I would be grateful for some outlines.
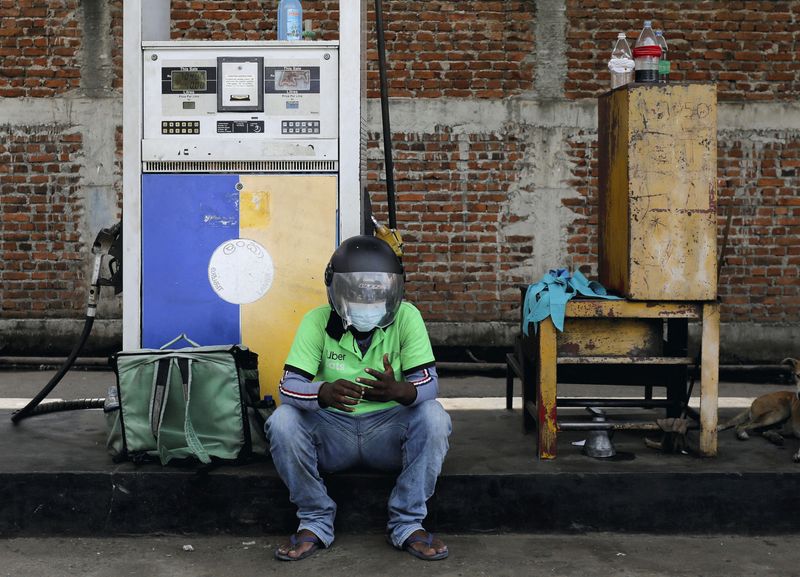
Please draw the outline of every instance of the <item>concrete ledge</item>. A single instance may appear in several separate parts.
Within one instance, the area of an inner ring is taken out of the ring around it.
[[[559,434],[559,457],[546,463],[536,460],[533,435],[522,435],[520,410],[451,411],[454,426],[451,448],[426,520],[428,529],[449,532],[562,532],[599,531],[685,534],[689,533],[772,534],[797,532],[794,512],[800,508],[800,466],[791,461],[794,441],[781,450],[756,437],[748,442],[736,441],[731,430],[720,435],[720,456],[710,459],[658,453],[644,447],[642,433],[618,432],[613,439],[621,459],[599,460],[586,457],[572,443],[582,437],[578,432]],[[0,536],[47,535],[102,536],[153,533],[289,533],[296,527],[295,510],[271,463],[266,459],[240,466],[223,466],[209,471],[175,466],[114,464],[105,452],[103,416],[99,410],[58,413],[27,419],[14,427],[6,410],[0,416]],[[361,470],[326,476],[326,485],[339,506],[337,529],[343,533],[382,532],[386,519],[386,503],[394,481],[393,476]]]
[[[445,475],[439,481],[436,496],[429,502],[428,529],[452,533],[475,532],[571,532],[599,531],[685,534],[689,533],[774,534],[797,532],[797,524],[792,514],[800,505],[797,489],[800,474],[746,473],[568,473],[552,474],[544,472],[536,474]],[[44,535],[100,536],[163,533],[291,533],[296,527],[296,519],[285,488],[278,477],[252,469],[234,474],[200,474],[189,472],[48,473],[0,474],[0,532],[1,536]],[[347,473],[326,478],[331,497],[338,503],[337,530],[347,533],[384,531],[386,503],[394,481],[389,475]],[[741,495],[759,495],[759,499],[742,499]]]
[[[84,319],[0,319],[0,355],[7,356],[64,356],[68,355],[80,337],[85,323]],[[118,319],[95,319],[89,338],[82,352],[82,356],[105,356],[121,349],[122,339],[122,322]]]

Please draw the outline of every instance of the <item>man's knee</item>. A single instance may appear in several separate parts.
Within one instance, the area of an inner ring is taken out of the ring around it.
[[[281,405],[274,411],[265,424],[265,432],[267,437],[272,445],[278,445],[297,438],[300,431],[304,429],[302,411],[290,405]]]
[[[451,420],[449,415],[438,401],[434,400],[428,400],[415,407],[416,419],[417,423],[424,427],[428,434],[434,437],[445,438],[449,436],[452,429]]]

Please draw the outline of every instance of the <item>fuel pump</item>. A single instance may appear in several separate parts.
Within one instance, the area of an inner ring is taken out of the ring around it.
[[[123,298],[123,348],[157,348],[183,332],[202,345],[242,343],[259,353],[262,392],[277,396],[277,383],[296,328],[306,311],[327,301],[322,278],[327,260],[341,239],[364,232],[362,179],[366,164],[363,130],[365,123],[364,3],[346,0],[340,4],[340,41],[188,41],[168,39],[169,2],[152,0],[124,5],[125,45],[125,83],[123,220],[126,270]]]

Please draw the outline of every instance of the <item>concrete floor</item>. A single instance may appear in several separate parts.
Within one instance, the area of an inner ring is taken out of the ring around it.
[[[258,535],[211,537],[165,536],[109,539],[39,538],[0,540],[0,577],[128,577],[246,577],[259,575],[353,577],[370,576],[415,577],[424,572],[425,576],[472,577],[518,577],[528,575],[563,577],[590,577],[604,575],[619,577],[729,577],[791,576],[799,574],[800,554],[796,537],[774,537],[714,535],[698,537],[598,533],[586,535],[444,535],[451,553],[448,559],[433,563],[423,562],[388,547],[380,535],[347,535],[337,539],[332,548],[300,562],[287,564],[273,560],[272,553],[282,537]],[[194,551],[184,551],[184,545],[191,545]]]
[[[540,462],[535,455],[535,436],[523,434],[518,380],[516,386],[515,408],[512,412],[501,408],[462,410],[450,409],[454,425],[450,449],[443,474],[468,475],[511,473],[606,471],[713,471],[736,472],[778,471],[795,472],[800,468],[790,460],[797,441],[789,438],[783,447],[776,447],[759,438],[744,442],[735,440],[732,431],[721,432],[719,457],[715,459],[699,459],[684,455],[666,455],[645,448],[643,432],[618,432],[613,436],[616,449],[634,459],[600,460],[587,458],[576,444],[587,436],[582,432],[566,432],[559,435],[559,457],[551,462]],[[10,411],[4,407],[0,409],[0,459],[6,471],[71,471],[77,468],[86,471],[126,470],[131,464],[113,465],[104,450],[105,426],[102,412],[98,410],[64,412],[29,418],[12,427],[9,422]],[[482,399],[487,407],[504,407],[505,379],[473,376],[441,378],[440,395],[446,405],[457,407],[460,401]],[[104,397],[108,386],[114,383],[114,374],[108,371],[87,371],[75,370],[68,373],[48,398],[67,398]],[[35,395],[52,376],[55,371],[0,371],[0,400],[17,399],[17,404]],[[734,383],[720,383],[721,419],[725,420],[740,410],[725,400],[735,399],[734,405],[746,405],[752,397],[771,391],[785,389],[785,385]],[[639,390],[634,387],[560,385],[558,394],[596,396],[632,396]],[[660,416],[654,411],[608,409],[609,416],[644,418]],[[586,413],[583,409],[560,409],[559,414],[583,418]]]

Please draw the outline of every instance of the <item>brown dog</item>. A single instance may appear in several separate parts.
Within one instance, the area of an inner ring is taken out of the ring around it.
[[[800,360],[788,358],[783,360],[781,364],[791,365],[796,391],[781,391],[770,393],[760,396],[754,400],[749,408],[718,428],[720,431],[735,427],[736,435],[740,440],[748,440],[750,432],[758,432],[770,441],[781,446],[783,442],[783,436],[793,435],[800,438]],[[794,462],[800,462],[800,449],[793,456]]]

